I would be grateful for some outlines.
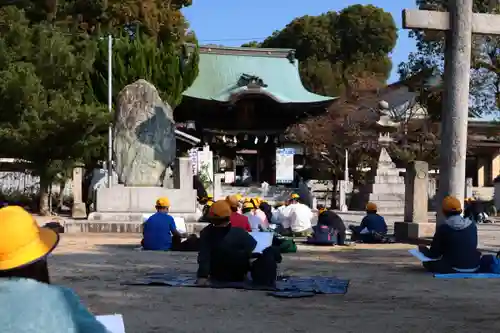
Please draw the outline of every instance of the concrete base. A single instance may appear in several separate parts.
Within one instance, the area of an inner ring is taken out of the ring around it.
[[[142,213],[132,213],[110,212],[93,212],[89,214],[88,219],[89,222],[102,222],[111,223],[118,222],[123,223],[127,222],[138,223],[143,223],[143,214],[153,214],[155,211],[146,211]],[[195,213],[170,213],[174,217],[180,217],[184,218],[185,222],[197,222],[202,214],[198,209]]]
[[[435,234],[436,223],[424,223],[402,222],[394,222],[394,234],[397,241],[414,240],[421,238],[431,237]]]
[[[85,219],[87,218],[87,214],[86,207],[85,203],[81,202],[79,203],[73,203],[72,210],[72,218],[75,219]]]
[[[134,222],[122,222],[118,221],[114,222],[105,222],[85,221],[80,222],[68,222],[64,225],[65,233],[138,233],[142,233],[142,223]],[[207,226],[209,223],[196,222],[194,223],[186,223],[187,234],[199,234],[203,228]]]

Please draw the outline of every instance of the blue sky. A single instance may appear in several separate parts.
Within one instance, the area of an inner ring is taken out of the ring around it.
[[[299,1],[295,0],[255,0],[251,1],[233,0],[194,0],[192,6],[183,11],[201,43],[206,44],[211,43],[232,46],[238,46],[250,40],[261,40],[272,34],[276,30],[280,30],[294,18],[305,15],[317,15],[330,10],[337,11],[354,4],[371,4],[383,8],[392,14],[396,22],[398,28],[401,28],[401,11],[405,8],[416,8],[415,0],[374,0],[370,1],[322,0]],[[400,29],[398,42],[392,56],[394,69],[389,82],[397,80],[396,68],[399,63],[407,59],[409,52],[415,49],[415,42],[408,38],[408,31]]]

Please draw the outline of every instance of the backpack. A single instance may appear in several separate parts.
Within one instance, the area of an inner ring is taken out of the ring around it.
[[[273,246],[279,247],[281,253],[296,253],[297,251],[297,247],[293,239],[275,235],[273,239]]]
[[[480,262],[480,272],[483,273],[487,273],[500,274],[500,256],[499,258],[500,253],[495,256],[490,254],[484,255],[481,257]]]

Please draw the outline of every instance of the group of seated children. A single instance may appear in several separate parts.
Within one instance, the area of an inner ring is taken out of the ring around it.
[[[0,209],[0,304],[4,305],[0,320],[1,333],[108,333],[107,329],[87,309],[80,301],[77,295],[70,289],[50,284],[49,270],[47,263],[47,257],[56,247],[59,241],[59,234],[49,228],[40,228],[32,215],[19,206],[10,206]]]

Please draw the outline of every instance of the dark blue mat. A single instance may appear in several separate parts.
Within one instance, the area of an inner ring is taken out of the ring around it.
[[[453,273],[449,274],[434,274],[435,279],[436,278],[445,279],[491,279],[500,278],[500,274],[488,273]]]
[[[296,293],[297,297],[305,297],[305,295],[310,293],[317,294],[344,294],[348,291],[349,281],[332,277],[322,277],[318,276],[306,277],[287,277],[276,281],[276,287],[274,288],[263,286],[259,286],[252,283],[252,281],[236,282],[232,282],[210,281],[209,286],[197,286],[195,277],[191,275],[183,275],[163,273],[151,273],[141,278],[131,281],[123,282],[124,285],[137,285],[183,287],[219,288],[220,289],[226,288],[252,290],[259,290],[281,292],[288,292],[288,296]],[[286,297],[285,294],[276,294],[277,297]]]

